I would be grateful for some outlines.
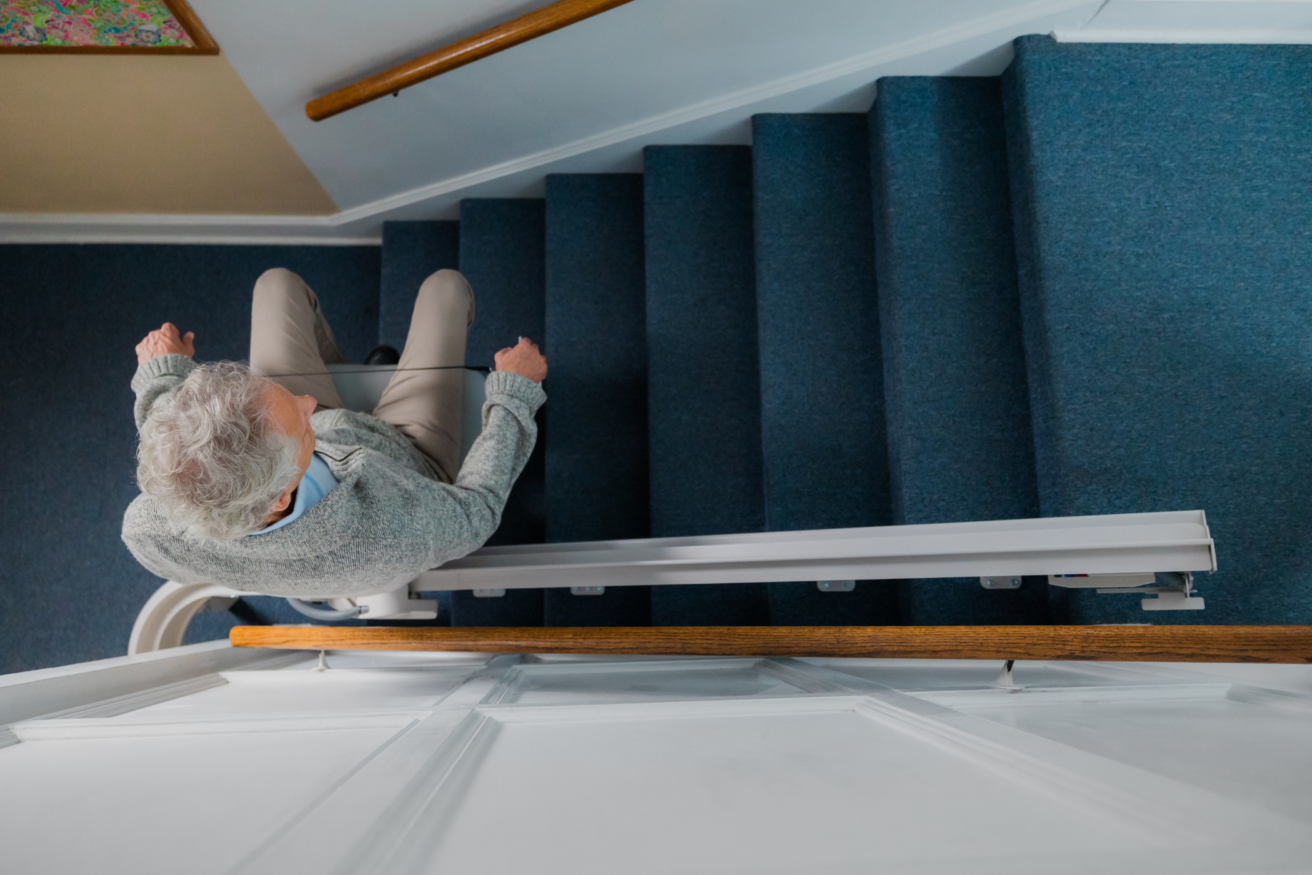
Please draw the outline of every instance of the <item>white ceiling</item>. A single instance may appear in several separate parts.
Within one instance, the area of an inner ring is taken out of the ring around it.
[[[1010,41],[1020,34],[1053,32],[1065,40],[1145,41],[1312,42],[1312,2],[1301,0],[752,0],[640,0],[320,123],[308,121],[305,102],[355,80],[540,6],[547,0],[275,0],[190,0],[253,95],[343,212],[331,217],[0,217],[0,239],[117,239],[358,242],[377,239],[382,220],[453,217],[463,196],[537,196],[546,173],[638,170],[642,146],[655,143],[748,143],[751,116],[757,112],[865,111],[873,98],[873,82],[882,75],[997,75],[1010,60]]]
[[[446,212],[469,184],[512,175],[527,163],[538,177],[564,154],[639,140],[601,163],[599,170],[633,162],[650,133],[710,116],[724,116],[695,134],[695,140],[745,140],[744,122],[761,103],[811,86],[808,93],[784,104],[792,112],[827,106],[856,91],[841,109],[868,108],[873,67],[899,59],[908,72],[944,72],[1005,45],[1015,34],[1083,24],[1100,8],[1099,0],[920,0],[916,3],[860,0],[640,0],[321,123],[307,120],[303,104],[329,90],[512,16],[538,4],[499,0],[374,0],[320,0],[311,17],[297,0],[194,0],[193,5],[259,102],[343,211],[388,212],[413,199],[421,216]],[[949,56],[917,60],[935,48],[982,35],[989,37]]]
[[[1057,28],[1053,35],[1064,42],[1249,43],[1312,43],[1312,4],[1304,0],[1110,0],[1091,22],[1079,29]]]

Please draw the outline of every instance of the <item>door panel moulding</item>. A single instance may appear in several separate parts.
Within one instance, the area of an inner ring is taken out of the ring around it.
[[[208,717],[192,719],[162,718],[147,720],[133,720],[128,718],[42,719],[21,722],[11,726],[10,731],[22,742],[33,742],[81,739],[128,738],[158,738],[188,735],[374,729],[399,731],[428,716],[428,712],[393,712],[371,711],[358,714],[266,715],[232,717],[227,719]]]
[[[275,668],[288,664],[287,655],[270,650],[254,651],[247,655],[223,641],[214,641],[150,653],[12,674],[0,677],[0,726],[38,717],[117,714],[224,683],[217,672],[240,668]],[[298,653],[293,662],[309,658]]]
[[[35,719],[0,734],[0,747],[21,742],[28,750],[7,752],[9,868],[37,872],[53,853],[72,849],[50,871],[76,871],[82,846],[67,843],[67,835],[123,838],[94,844],[102,870],[169,871],[180,850],[215,855],[211,818],[194,819],[195,810],[237,811],[263,800],[264,810],[231,830],[222,871],[250,875],[500,870],[513,871],[574,871],[624,871],[652,863],[652,851],[629,837],[636,807],[655,847],[671,847],[658,871],[721,870],[755,850],[749,870],[766,869],[804,833],[819,836],[799,849],[786,871],[871,871],[883,868],[1013,875],[1059,869],[1174,873],[1306,871],[1310,846],[1298,747],[1308,720],[1264,711],[1271,692],[1228,683],[1229,667],[1026,665],[1022,677],[1059,678],[1054,687],[978,690],[978,665],[794,659],[532,662],[532,656],[483,659],[447,695],[419,709],[402,707],[385,659],[349,676],[383,692],[367,705],[347,698],[316,711],[287,711],[288,701],[261,693],[236,702],[199,695],[188,706],[119,718]],[[315,690],[334,681],[301,665],[281,672],[260,663],[230,672],[235,682]],[[581,685],[568,683],[535,703],[516,704],[502,695],[519,676],[584,678],[592,698],[569,698]],[[712,690],[688,679],[717,668],[788,680],[802,695],[758,699],[759,680],[745,676]],[[1098,701],[1143,703],[1152,725],[1135,718],[1080,722],[1085,695]],[[1233,724],[1201,719],[1188,706],[1197,697],[1261,703]],[[508,855],[488,853],[488,842],[504,841],[507,812],[528,825]],[[650,680],[632,701],[607,699],[637,669]],[[1066,727],[1054,734],[997,712],[998,705]],[[182,668],[198,649],[151,660]],[[1095,730],[1101,745],[1086,745],[1067,729]],[[760,852],[762,823],[780,838]],[[1253,680],[1284,675],[1251,665]],[[873,844],[865,824],[889,826]],[[871,794],[869,775],[878,776],[883,794]],[[286,767],[269,755],[302,757]],[[1139,686],[1098,687],[1108,678]],[[197,779],[177,784],[178,767]],[[1037,848],[1046,832],[1061,839]]]

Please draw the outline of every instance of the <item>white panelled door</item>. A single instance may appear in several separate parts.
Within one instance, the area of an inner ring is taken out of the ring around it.
[[[267,873],[271,875],[482,873],[956,873],[1127,873],[1312,872],[1312,668],[1019,662],[1011,689],[995,685],[1001,664],[963,661],[524,657],[460,654],[343,652],[327,654],[327,670],[316,670],[318,654],[284,655],[182,680],[158,677],[151,690],[12,724],[0,748],[0,872],[18,873]],[[0,715],[15,690],[0,684]]]

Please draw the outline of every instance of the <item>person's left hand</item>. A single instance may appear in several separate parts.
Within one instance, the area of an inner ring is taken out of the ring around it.
[[[518,374],[540,384],[547,376],[547,362],[537,345],[527,338],[521,337],[515,347],[505,348],[494,354],[495,369]]]
[[[193,357],[195,353],[193,341],[195,332],[187,332],[185,336],[180,336],[177,327],[167,321],[158,329],[151,331],[135,348],[140,366],[155,357],[167,354],[178,354]]]

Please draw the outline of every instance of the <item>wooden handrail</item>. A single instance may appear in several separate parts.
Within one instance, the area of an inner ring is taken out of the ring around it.
[[[544,7],[344,87],[307,103],[306,112],[310,119],[317,122],[475,61],[625,4],[633,0],[559,0]]]
[[[763,656],[1140,661],[1195,662],[1312,663],[1312,626],[1180,626],[963,626],[885,627],[870,626],[728,627],[491,628],[243,626],[232,628],[229,639],[234,646],[314,650],[342,649],[627,655]]]

